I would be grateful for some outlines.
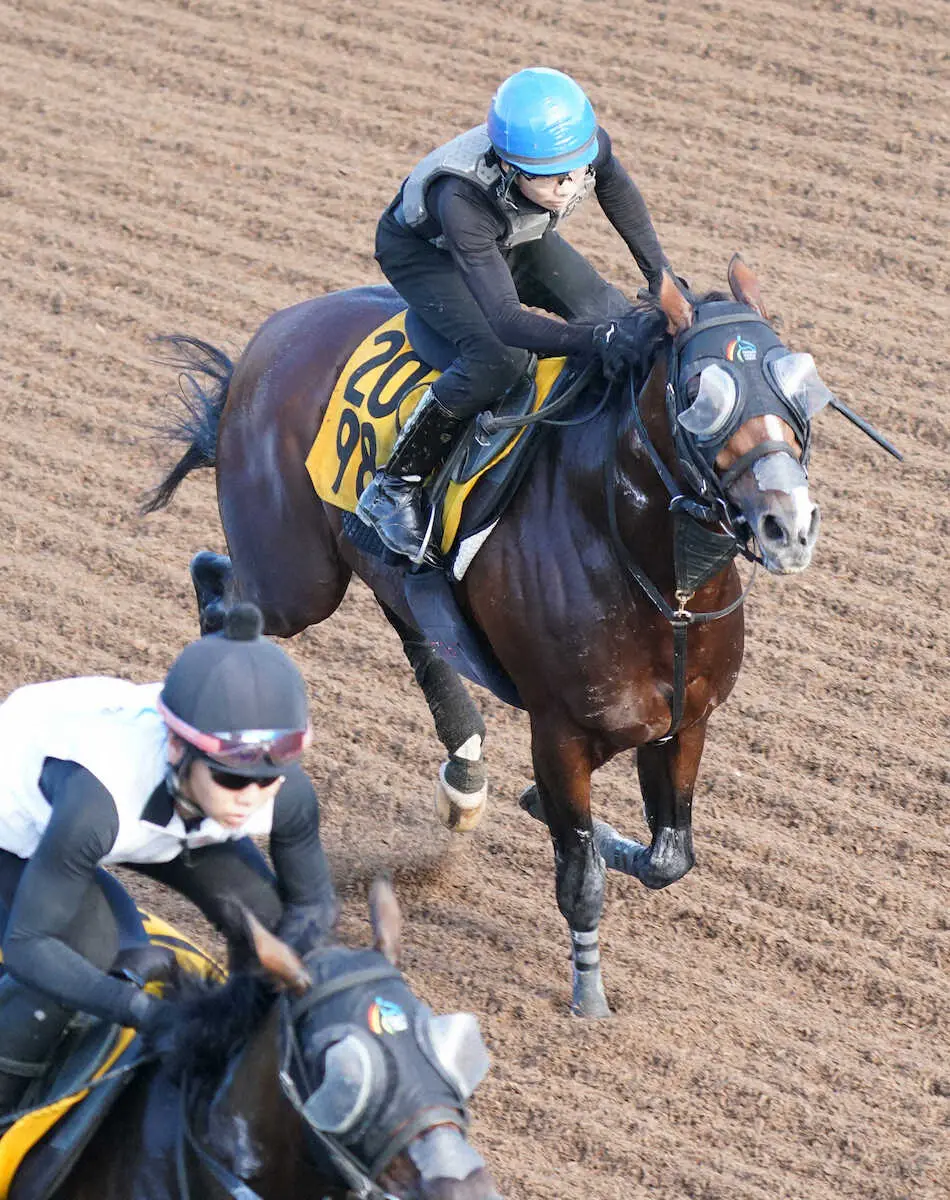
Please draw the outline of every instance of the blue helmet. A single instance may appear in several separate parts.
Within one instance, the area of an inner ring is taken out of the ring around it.
[[[487,134],[498,156],[515,167],[536,175],[555,175],[589,165],[595,158],[598,150],[596,118],[587,96],[573,79],[559,71],[547,68],[528,68],[517,72],[502,83],[492,99],[487,118]]]

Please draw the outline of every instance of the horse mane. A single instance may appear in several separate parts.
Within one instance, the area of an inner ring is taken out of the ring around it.
[[[200,1086],[218,1081],[227,1065],[257,1029],[277,997],[276,985],[257,965],[232,971],[224,984],[180,971],[170,1000],[179,1014],[171,1033],[168,1048],[162,1055],[167,1071],[177,1080],[185,1071]],[[281,936],[306,960],[334,949],[347,950],[328,930],[335,924],[336,912],[334,904],[332,913],[315,906],[301,906],[285,916],[280,929]]]
[[[629,364],[632,370],[634,387],[636,391],[640,390],[647,378],[660,352],[669,342],[669,336],[666,329],[666,317],[655,297],[648,295],[634,305],[619,319],[619,323],[627,333],[631,334],[637,341],[640,353],[637,361]]]
[[[162,1049],[162,1059],[168,1073],[177,1081],[185,1072],[199,1086],[218,1082],[227,1065],[246,1043],[265,1017],[277,995],[276,989],[264,976],[248,971],[233,972],[224,984],[184,974],[168,1002],[176,1007],[177,1017],[167,1046]]]

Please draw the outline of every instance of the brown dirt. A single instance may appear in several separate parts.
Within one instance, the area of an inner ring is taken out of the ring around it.
[[[396,642],[359,585],[330,624],[303,634],[292,649],[312,685],[319,740],[308,761],[324,802],[327,844],[346,900],[346,931],[363,936],[366,883],[378,868],[394,867],[406,914],[408,974],[431,1003],[481,1013],[496,1065],[475,1103],[475,1133],[509,1198],[893,1199],[950,1196],[948,649],[945,591],[948,508],[948,5],[942,0],[906,4],[786,0],[553,4],[394,0],[384,6],[275,0],[8,0],[0,9],[0,364],[2,569],[0,691],[36,679],[95,671],[154,679],[196,629],[186,563],[199,546],[223,547],[210,476],[189,481],[168,514],[141,521],[135,499],[161,468],[146,435],[170,378],[150,361],[150,335],[185,330],[237,352],[268,312],[313,294],[378,278],[371,254],[375,217],[415,158],[480,115],[494,84],[512,69],[540,60],[575,72],[646,194],[671,260],[700,287],[721,286],[731,251],[746,252],[793,347],[812,350],[832,388],[901,444],[908,460],[899,467],[833,414],[819,420],[812,480],[825,518],[817,559],[806,577],[758,584],[750,602],[748,656],[734,697],[714,720],[696,800],[697,870],[662,895],[612,875],[603,929],[612,1022],[584,1025],[569,1019],[567,937],[553,900],[551,855],[543,831],[515,808],[530,772],[526,720],[484,695],[494,808],[480,833],[456,842],[433,824],[429,801],[440,750]],[[638,274],[602,218],[579,216],[571,236],[613,280],[634,288]],[[629,759],[597,776],[596,810],[632,834],[642,828]],[[197,929],[189,910],[163,900],[162,911]]]

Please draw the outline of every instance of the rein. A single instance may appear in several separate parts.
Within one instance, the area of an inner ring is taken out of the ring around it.
[[[535,412],[523,415],[495,416],[489,411],[481,412],[477,419],[477,432],[489,436],[503,429],[521,428],[540,423],[568,427],[585,423],[602,410],[608,398],[609,387],[594,411],[579,418],[564,420],[552,420],[554,414],[564,411],[584,389],[597,369],[597,362],[592,359],[555,399],[551,399]]]

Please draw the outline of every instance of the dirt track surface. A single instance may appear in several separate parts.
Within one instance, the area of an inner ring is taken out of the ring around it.
[[[587,1025],[569,1019],[568,935],[554,903],[551,853],[544,833],[514,803],[530,776],[526,719],[484,695],[493,810],[477,835],[454,842],[430,816],[439,746],[394,636],[356,583],[336,618],[291,646],[311,685],[319,739],[308,761],[324,804],[326,842],[346,903],[346,933],[365,937],[365,889],[376,870],[393,868],[406,915],[408,975],[433,1006],[479,1012],[496,1064],[474,1107],[474,1133],[507,1197],[537,1200],[703,1197],[707,1200],[891,1200],[950,1196],[950,1058],[947,986],[950,940],[947,567],[950,428],[947,267],[950,10],[944,0],[869,4],[849,2],[492,4],[397,0],[385,6],[248,0],[6,0],[0,7],[0,565],[0,692],[27,680],[98,672],[156,679],[196,628],[186,562],[198,547],[224,548],[210,475],[189,479],[167,514],[140,520],[135,499],[172,459],[147,440],[171,376],[149,360],[152,334],[185,330],[237,353],[267,313],[316,293],[378,279],[372,253],[375,218],[415,159],[454,132],[480,120],[491,90],[510,70],[541,61],[576,73],[647,198],[670,260],[700,288],[723,286],[726,261],[739,248],[754,266],[791,347],[812,351],[830,387],[896,440],[908,457],[900,467],[834,414],[818,420],[812,480],[825,522],[815,562],[805,577],[758,583],[748,607],[748,655],[733,699],[714,717],[695,803],[698,868],[661,895],[612,874],[602,932],[612,1021]],[[634,771],[627,757],[596,776],[595,811],[632,835],[643,835]],[[598,213],[583,213],[568,232],[604,272],[631,291],[641,282],[622,245]],[[200,929],[187,907],[162,900],[161,912]]]

